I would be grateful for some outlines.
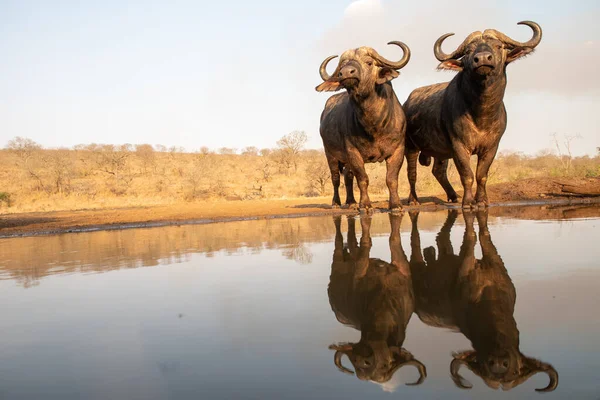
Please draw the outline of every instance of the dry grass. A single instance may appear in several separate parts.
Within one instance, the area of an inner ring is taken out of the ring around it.
[[[187,153],[174,149],[145,145],[131,146],[95,145],[77,146],[73,149],[43,149],[30,141],[22,139],[0,152],[0,213],[110,208],[161,205],[219,200],[241,201],[255,199],[273,199],[330,196],[332,190],[324,155],[318,150],[290,151],[281,146],[276,149],[262,149],[248,148],[238,155],[230,149],[221,149],[219,155],[204,149],[196,153]],[[534,157],[513,153],[503,153],[498,155],[490,171],[489,184],[539,177],[600,177],[600,157],[560,157],[547,152]],[[374,195],[386,195],[385,164],[369,164],[367,169],[370,179],[370,192]],[[420,196],[438,195],[442,190],[428,168],[418,167],[418,191]],[[403,197],[409,193],[405,165],[400,175],[400,192]],[[450,180],[461,194],[458,174],[452,163],[449,169]]]

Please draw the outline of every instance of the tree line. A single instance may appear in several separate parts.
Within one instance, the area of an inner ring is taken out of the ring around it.
[[[295,131],[281,137],[272,148],[245,147],[241,149],[224,147],[214,150],[204,147],[190,153],[181,148],[146,144],[82,144],[70,148],[48,149],[28,138],[16,137],[8,142],[0,158],[0,207],[12,206],[11,211],[34,211],[146,205],[198,201],[213,199],[246,200],[270,198],[328,196],[331,192],[330,173],[322,150],[305,149],[308,137],[304,131]],[[566,137],[562,142],[554,135],[556,150],[542,150],[534,156],[513,152],[504,152],[499,154],[490,171],[490,183],[512,181],[528,177],[557,176],[600,177],[600,153],[595,157],[573,157],[569,147],[574,137]],[[380,164],[369,164],[370,188],[374,194],[386,193],[385,168]],[[418,184],[421,191],[437,195],[441,190],[428,168],[419,167]],[[459,184],[457,171],[451,165],[448,176],[453,183]],[[409,191],[403,170],[399,184],[401,193]]]

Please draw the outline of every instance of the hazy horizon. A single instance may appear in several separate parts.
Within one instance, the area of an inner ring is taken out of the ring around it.
[[[518,40],[528,40],[531,30],[516,23],[522,20],[534,20],[542,26],[544,38],[534,54],[509,66],[505,102],[508,112],[508,127],[499,148],[532,154],[554,146],[551,134],[582,136],[571,144],[574,155],[596,154],[600,141],[600,113],[596,111],[600,98],[600,80],[597,73],[600,45],[600,3],[584,0],[571,5],[560,1],[504,2],[501,7],[474,1],[458,3],[438,2],[402,4],[398,1],[371,0],[287,3],[269,1],[208,3],[183,0],[171,3],[109,0],[105,2],[64,2],[59,6],[40,1],[4,1],[0,6],[0,49],[4,57],[0,71],[0,147],[16,136],[28,137],[47,147],[69,147],[83,143],[144,143],[183,147],[190,152],[204,146],[211,148],[274,147],[279,137],[298,129],[309,135],[308,148],[323,148],[318,131],[320,114],[329,94],[317,93],[313,88],[321,82],[317,69],[324,58],[366,44],[392,59],[400,56],[400,50],[385,43],[399,39],[411,47],[412,59],[393,83],[401,103],[415,87],[453,79],[454,73],[434,71],[438,63],[431,52],[434,41],[445,32],[457,33],[443,45],[448,52],[473,31],[495,28]]]

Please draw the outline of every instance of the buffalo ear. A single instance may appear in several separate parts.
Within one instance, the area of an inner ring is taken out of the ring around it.
[[[316,91],[321,92],[325,91],[327,92],[340,90],[342,88],[339,82],[329,80],[322,83],[316,87]]]
[[[534,49],[529,47],[517,47],[509,52],[506,59],[506,64],[507,64],[518,59],[527,55],[534,51]]]
[[[437,68],[439,70],[446,70],[461,71],[463,68],[462,60],[450,59],[440,63]]]
[[[384,67],[379,71],[379,75],[376,81],[377,84],[382,84],[384,83],[392,80],[399,76],[399,72],[393,69]]]

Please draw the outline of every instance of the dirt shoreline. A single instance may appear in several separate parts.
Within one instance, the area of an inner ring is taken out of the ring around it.
[[[328,198],[308,198],[286,200],[260,200],[244,202],[217,202],[196,204],[91,210],[46,212],[0,215],[0,238],[48,235],[106,230],[115,230],[179,225],[202,224],[247,220],[286,218],[326,215],[351,215],[359,212],[347,208],[333,209],[327,204]],[[600,197],[566,197],[551,197],[524,200],[502,201],[490,204],[491,212],[495,209],[507,207],[543,205],[555,206],[570,205],[600,204]],[[404,210],[435,211],[452,208],[460,208],[460,204],[445,203],[438,198],[424,198],[420,206],[404,206]],[[386,200],[374,201],[374,212],[388,212]]]

